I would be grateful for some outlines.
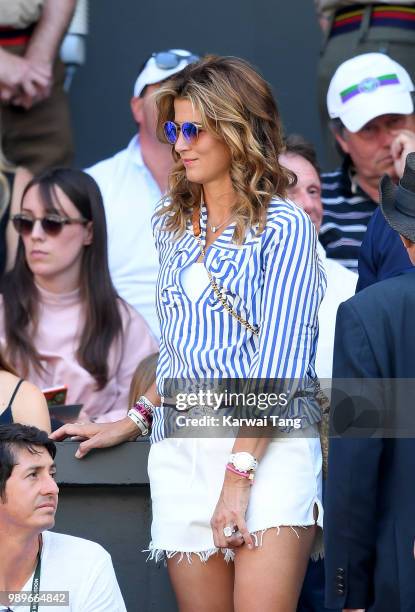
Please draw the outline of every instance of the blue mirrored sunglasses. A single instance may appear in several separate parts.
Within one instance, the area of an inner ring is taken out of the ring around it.
[[[176,143],[180,132],[180,130],[186,142],[191,143],[195,141],[198,137],[200,131],[203,129],[201,125],[193,122],[185,122],[181,125],[176,123],[172,121],[168,121],[164,123],[164,133],[167,141],[172,145]]]
[[[152,55],[158,68],[164,70],[169,70],[174,68],[178,66],[181,61],[185,61],[189,64],[197,61],[201,58],[196,54],[182,55],[177,53],[173,51],[162,51],[153,53]]]

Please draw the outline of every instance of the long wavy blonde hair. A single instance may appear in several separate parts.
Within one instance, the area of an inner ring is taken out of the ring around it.
[[[168,80],[156,94],[156,102],[158,111],[157,132],[159,139],[165,142],[163,127],[165,121],[174,120],[174,102],[176,98],[188,99],[200,113],[203,127],[226,143],[231,153],[231,179],[236,195],[236,202],[233,208],[235,223],[234,242],[242,244],[248,228],[258,225],[258,234],[265,228],[268,206],[273,196],[285,197],[287,187],[295,182],[295,176],[279,164],[278,157],[283,148],[280,115],[269,85],[246,61],[235,57],[208,56],[198,62],[191,64]],[[159,211],[165,218],[164,229],[180,235],[184,232],[195,205],[200,203],[202,186],[187,180],[184,166],[173,145],[172,151],[175,162],[169,177],[169,190],[166,196],[166,206]]]

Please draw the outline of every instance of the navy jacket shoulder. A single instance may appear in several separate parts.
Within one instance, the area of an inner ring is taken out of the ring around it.
[[[415,440],[402,436],[380,437],[372,434],[388,426],[390,414],[396,419],[403,415],[403,423],[411,422],[412,403],[403,378],[411,385],[415,376],[415,361],[413,353],[415,344],[415,267],[405,273],[368,287],[342,304],[338,310],[335,339],[333,377],[347,380],[347,401],[336,402],[332,394],[332,431],[344,434],[330,439],[329,468],[325,502],[326,606],[333,608],[363,608],[370,612],[415,611],[414,551],[415,529],[413,518],[415,511],[415,492],[408,484],[415,470]],[[368,387],[372,387],[370,412],[360,398],[366,398]],[[376,383],[381,379],[398,378],[395,385]],[[373,416],[377,419],[373,430],[367,427]],[[345,422],[347,429],[336,429],[336,424]],[[409,430],[397,428],[395,432]]]
[[[363,341],[371,352],[370,356],[361,356],[360,360],[354,362],[358,371],[350,372],[352,376],[360,377],[402,378],[415,377],[415,360],[413,356],[413,348],[415,344],[415,267],[411,267],[397,276],[375,284],[363,290],[342,304],[339,308],[336,327],[337,343],[335,347],[333,377],[347,377],[353,359],[348,359],[348,365],[344,364],[345,349],[350,345],[350,355]],[[343,337],[348,334],[354,336],[354,340]],[[339,345],[342,335],[344,344],[342,349]]]
[[[379,207],[373,215],[369,223],[360,249],[358,265],[359,277],[356,290],[358,292],[368,286],[379,281],[395,276],[412,267],[406,250],[403,245],[398,233],[392,229],[385,219]]]

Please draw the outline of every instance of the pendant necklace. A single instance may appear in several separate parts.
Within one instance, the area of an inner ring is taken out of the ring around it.
[[[212,225],[209,221],[209,219],[207,219],[207,224],[212,232],[213,233],[215,233],[232,219],[232,215],[225,220],[225,221],[218,225]],[[200,213],[201,209],[204,204],[203,199],[203,193],[202,191],[200,201],[200,205],[199,207],[194,209],[194,214],[196,210],[197,210],[200,216]],[[196,227],[197,220],[196,222],[195,215],[193,217],[193,227],[195,231]],[[194,234],[199,236],[200,232],[200,222],[199,220],[198,232]]]
[[[208,219],[208,224],[212,232],[215,233],[222,227],[231,220],[231,217],[230,217],[227,219],[219,225],[211,225],[211,224]]]

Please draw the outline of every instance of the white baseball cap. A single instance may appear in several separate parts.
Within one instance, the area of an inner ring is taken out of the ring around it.
[[[173,49],[165,51],[157,52],[153,53],[149,60],[145,64],[136,80],[133,93],[134,97],[139,97],[146,86],[158,83],[164,80],[183,69],[189,64],[199,60],[199,56],[183,49]]]
[[[330,83],[327,95],[327,105],[329,116],[333,118],[339,118],[350,132],[357,132],[367,123],[376,117],[386,114],[410,114],[414,112],[414,106],[411,93],[415,88],[406,70],[399,64],[383,53],[366,53],[348,60],[338,67]]]

